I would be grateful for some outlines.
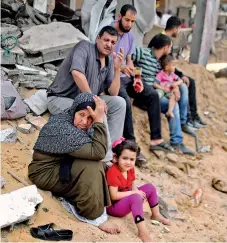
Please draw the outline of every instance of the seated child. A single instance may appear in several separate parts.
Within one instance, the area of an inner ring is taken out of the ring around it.
[[[169,220],[165,218],[160,214],[159,210],[158,201],[158,197],[156,189],[152,184],[146,184],[137,188],[135,181],[135,164],[136,158],[139,153],[139,148],[134,141],[121,138],[113,143],[112,150],[114,154],[114,162],[115,162],[111,168],[109,168],[106,174],[107,182],[109,186],[110,195],[112,202],[112,206],[107,207],[107,214],[118,217],[123,217],[132,212],[133,217],[135,222],[138,229],[138,235],[140,239],[144,242],[150,242],[151,238],[145,224],[144,217],[143,206],[143,202],[147,200],[151,209],[152,214],[151,219],[157,220],[165,224],[170,224]]]
[[[183,82],[174,72],[175,71],[175,67],[173,61],[174,60],[172,56],[168,55],[167,56],[163,56],[160,61],[161,61],[162,71],[161,71],[157,74],[155,84],[154,82],[153,87],[157,89],[156,91],[158,92],[160,99],[164,96],[169,99],[169,105],[168,110],[166,114],[166,116],[174,118],[173,110],[176,103],[180,98],[180,94],[179,87]]]

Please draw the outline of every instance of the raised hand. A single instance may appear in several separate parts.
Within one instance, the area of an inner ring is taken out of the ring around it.
[[[96,107],[94,111],[91,107],[88,106],[87,108],[90,113],[91,117],[93,118],[94,122],[103,122],[104,115],[105,115],[107,110],[107,106],[105,102],[99,97],[98,96],[94,96],[94,100],[96,105]]]
[[[114,68],[120,70],[121,70],[121,66],[123,65],[124,57],[123,49],[121,47],[120,50],[116,55],[115,51],[113,54],[114,60]]]

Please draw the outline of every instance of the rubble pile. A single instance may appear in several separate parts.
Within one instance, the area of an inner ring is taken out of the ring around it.
[[[4,90],[4,83],[10,81],[20,94],[20,87],[42,89],[41,96],[39,95],[33,100],[24,101],[28,106],[32,105],[36,112],[44,109],[45,91],[53,81],[57,73],[58,68],[63,59],[66,57],[69,51],[75,44],[84,39],[89,40],[81,31],[81,22],[79,13],[74,11],[62,3],[57,3],[51,14],[49,13],[44,13],[29,5],[29,1],[15,0],[1,0],[1,7],[1,74],[6,77],[2,80],[1,84]],[[14,113],[15,102],[15,98],[5,94],[8,92],[2,92],[1,98],[4,102],[4,109]],[[37,97],[42,97],[42,108],[36,108],[34,104],[37,100]],[[10,106],[8,105],[10,100]]]

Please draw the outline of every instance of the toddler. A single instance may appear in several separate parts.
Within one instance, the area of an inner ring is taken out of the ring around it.
[[[135,222],[138,229],[138,235],[140,239],[144,242],[151,242],[151,238],[147,229],[145,225],[143,207],[143,202],[147,200],[151,209],[152,214],[151,219],[157,220],[163,223],[168,225],[170,221],[162,216],[159,211],[158,201],[158,197],[156,189],[152,184],[146,184],[137,188],[135,182],[135,164],[136,158],[139,153],[139,148],[134,141],[121,138],[113,143],[112,149],[114,154],[114,163],[112,167],[107,170],[106,176],[112,202],[112,206],[107,207],[107,214],[117,217],[123,217],[131,212],[133,216]]]
[[[174,60],[172,56],[168,55],[167,56],[163,56],[160,61],[161,62],[162,70],[157,74],[155,83],[154,83],[153,87],[155,88],[159,95],[160,99],[164,96],[169,99],[169,103],[168,110],[166,114],[166,116],[174,118],[173,110],[176,103],[180,98],[180,94],[179,87],[183,82],[174,72],[175,71],[175,67],[173,61]]]

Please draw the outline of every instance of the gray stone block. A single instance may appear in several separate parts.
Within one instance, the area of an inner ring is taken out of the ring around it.
[[[88,38],[81,32],[70,24],[61,22],[53,22],[49,24],[41,25],[34,26],[24,32],[24,34],[19,40],[21,46],[25,52],[33,54],[42,52],[41,53],[45,54],[51,52],[58,51],[64,49],[68,49],[72,47],[81,40],[85,39],[88,40]]]

